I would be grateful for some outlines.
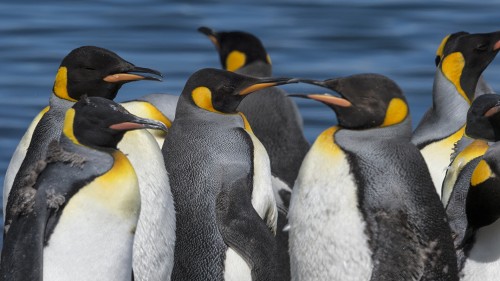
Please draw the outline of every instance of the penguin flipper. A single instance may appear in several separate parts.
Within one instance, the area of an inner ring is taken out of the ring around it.
[[[251,200],[252,194],[246,179],[240,179],[229,184],[223,185],[221,190],[217,197],[216,204],[216,215],[217,225],[220,232],[225,243],[239,254],[249,265],[252,271],[252,280],[260,281],[269,280],[275,280],[276,270],[276,241],[271,231],[252,206]]]
[[[372,250],[372,259],[375,261],[372,273],[371,280],[421,280],[425,270],[433,251],[434,242],[425,245],[408,218],[407,214],[401,211],[395,211],[377,210],[374,214],[369,223],[373,237],[370,242]],[[404,269],[396,265],[407,265]]]

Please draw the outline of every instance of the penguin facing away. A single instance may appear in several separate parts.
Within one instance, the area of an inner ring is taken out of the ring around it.
[[[444,185],[453,185],[446,208],[458,258],[458,268],[463,271],[465,280],[491,280],[496,276],[494,267],[498,267],[500,263],[495,257],[500,253],[500,248],[495,247],[496,242],[489,240],[488,236],[497,235],[495,222],[499,214],[496,210],[495,206],[498,202],[497,190],[498,180],[494,178],[495,168],[495,163],[499,157],[497,144],[489,146],[488,142],[497,142],[500,138],[500,96],[495,94],[484,94],[474,100],[468,113],[465,134],[474,140],[455,159],[450,168],[457,174],[454,182],[445,182]],[[464,264],[468,264],[468,268],[464,269]],[[470,262],[469,255],[473,255]],[[476,237],[477,232],[482,233]]]
[[[170,129],[162,149],[176,207],[176,237],[174,266],[171,280],[275,280],[276,262],[276,242],[273,235],[276,231],[277,210],[271,183],[269,159],[265,149],[255,136],[244,114],[237,112],[238,105],[246,95],[264,88],[295,82],[295,80],[286,78],[257,78],[215,69],[203,69],[193,73],[186,83],[178,102],[175,119]]]
[[[48,110],[37,124],[32,135],[27,132],[22,140],[31,138],[29,147],[25,153],[14,155],[13,159],[25,156],[13,186],[13,191],[22,187],[18,185],[25,176],[29,177],[29,167],[35,163],[43,157],[51,140],[57,138],[61,131],[65,112],[70,107],[85,94],[113,99],[122,85],[131,81],[144,80],[150,80],[161,81],[161,73],[155,70],[135,66],[109,50],[90,46],[86,46],[75,49],[63,59],[54,84],[53,92]],[[134,241],[134,269],[136,280],[169,280],[173,264],[173,254],[175,239],[175,217],[173,201],[161,151],[154,137],[145,130],[127,132],[118,146],[128,157],[137,173],[140,187],[142,207]],[[12,207],[6,202],[6,225],[10,224],[9,219]],[[10,191],[7,176],[4,188],[4,203]],[[149,73],[155,76],[138,75],[138,73]],[[18,199],[9,197],[9,201],[14,202]]]
[[[71,51],[62,61],[56,76],[53,88],[53,93],[50,98],[49,106],[43,109],[37,117],[32,122],[13,155],[10,162],[5,176],[3,194],[3,212],[7,214],[7,202],[11,188],[16,185],[15,180],[19,181],[27,172],[26,168],[39,160],[43,159],[46,148],[51,141],[58,138],[62,129],[62,124],[65,112],[83,95],[104,97],[109,99],[113,99],[123,84],[134,81],[143,80],[161,80],[152,76],[139,75],[136,73],[147,73],[162,76],[159,72],[154,70],[135,66],[109,50],[92,46],[82,46]]]
[[[293,280],[457,280],[456,259],[444,210],[434,191],[429,173],[417,148],[410,142],[411,126],[409,108],[400,88],[391,80],[384,76],[376,74],[360,74],[326,81],[300,80],[336,91],[340,96],[312,94],[304,97],[323,102],[336,112],[339,124],[326,130],[318,137],[305,158],[293,191],[289,211],[291,271]]]
[[[444,40],[442,44],[443,48],[438,48],[438,56],[442,53],[436,72],[433,88],[433,105],[426,113],[413,133],[412,141],[420,150],[426,162],[432,177],[436,191],[441,197],[441,187],[456,144],[463,135],[466,119],[466,114],[474,97],[478,81],[482,73],[495,57],[500,47],[500,32],[479,34],[461,34]]]
[[[131,164],[123,153],[115,148],[126,131],[144,128],[150,128],[166,130],[165,125],[157,121],[140,118],[129,113],[122,107],[110,100],[99,97],[84,97],[67,111],[59,141],[54,140],[49,145],[46,157],[38,162],[33,168],[35,172],[30,178],[25,178],[21,189],[11,191],[18,193],[11,209],[10,224],[6,225],[0,270],[0,280],[94,280],[98,275],[100,280],[130,280],[132,276],[132,244],[140,210],[140,195],[137,177]]]
[[[295,103],[287,96],[285,91],[276,87],[264,89],[246,97],[238,106],[238,110],[246,116],[252,128],[254,133],[264,146],[270,157],[273,186],[278,207],[278,225],[276,238],[278,247],[278,275],[275,280],[290,280],[290,270],[288,248],[288,233],[282,229],[287,225],[287,213],[292,188],[302,162],[310,146],[303,133],[302,118]],[[218,32],[206,27],[199,27],[199,31],[207,36],[214,44],[219,54],[222,67],[227,70],[246,75],[257,77],[268,77],[272,75],[272,66],[270,58],[261,41],[255,36],[249,33],[240,31],[224,32]]]

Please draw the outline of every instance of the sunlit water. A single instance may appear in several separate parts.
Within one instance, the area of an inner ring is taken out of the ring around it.
[[[272,57],[275,76],[303,77],[320,79],[366,72],[381,73],[394,79],[404,91],[410,104],[414,125],[418,122],[426,109],[430,106],[435,52],[442,38],[447,34],[462,30],[472,32],[488,32],[500,30],[500,2],[487,1],[348,1],[344,3],[333,1],[232,1],[231,5],[222,1],[207,1],[200,4],[194,1],[129,1],[125,0],[107,1],[8,1],[0,2],[0,180],[1,184],[10,158],[17,144],[31,120],[48,102],[55,74],[62,58],[71,50],[82,45],[94,45],[109,48],[136,65],[161,70],[165,77],[164,83],[140,82],[124,85],[116,100],[122,101],[153,92],[180,93],[187,78],[196,70],[206,67],[219,67],[219,61],[211,42],[195,29],[203,25],[219,30],[244,30],[255,34],[261,39]],[[333,112],[322,104],[304,100],[297,101],[304,119],[306,137],[312,142],[321,131],[336,122]],[[499,89],[500,62],[496,61],[485,72],[486,79],[494,89]],[[320,88],[303,85],[290,85],[285,88],[292,93]]]

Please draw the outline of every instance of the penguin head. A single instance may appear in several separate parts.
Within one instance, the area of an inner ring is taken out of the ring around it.
[[[141,118],[131,114],[120,105],[110,100],[99,97],[88,97],[84,96],[67,111],[63,127],[63,134],[75,143],[96,148],[102,147],[115,148],[126,132],[131,130],[147,128],[156,129],[167,131],[167,127],[161,122],[149,119]]]
[[[460,94],[470,103],[472,102],[475,92],[476,85],[479,78],[482,73],[495,57],[500,49],[500,32],[470,34],[463,32],[462,34],[456,35],[452,38],[448,38],[443,46],[442,57],[440,61],[439,67],[444,76],[454,84]]]
[[[91,46],[83,46],[71,51],[62,61],[56,76],[53,88],[54,94],[60,98],[75,102],[79,100],[83,95],[105,97],[103,98],[114,99],[121,86],[126,83],[139,80],[151,80],[162,81],[158,78],[153,76],[145,76],[136,73],[147,73],[156,75],[161,77],[161,73],[155,70],[135,66],[131,63],[126,61],[113,52],[102,48]]]
[[[217,32],[207,27],[201,27],[197,30],[206,35],[214,44],[219,54],[221,63],[224,69],[230,71],[235,71],[256,61],[260,61],[265,63],[271,65],[271,60],[260,40],[255,36],[249,33],[240,31],[222,32]]]
[[[206,68],[198,71],[191,75],[186,84],[183,90],[182,95],[192,102],[198,107],[212,112],[223,113],[236,113],[238,106],[245,96],[259,90],[274,86],[292,83],[296,83],[297,79],[283,78],[258,78],[218,69]]]
[[[330,79],[324,81],[308,80],[302,79],[301,82],[322,86],[338,93],[340,97],[334,96],[327,94],[291,95],[317,100],[327,105],[336,112],[339,125],[344,128],[358,130],[395,125],[402,122],[409,117],[409,108],[401,90],[395,82],[385,76],[377,74],[359,74],[346,77]]]
[[[470,33],[463,31],[459,31],[461,32],[458,32],[451,34],[448,35],[443,38],[436,52],[435,63],[436,67],[439,66],[440,63],[443,57],[443,51],[447,44],[453,44],[458,37]]]
[[[500,140],[500,95],[494,94],[486,94],[478,97],[474,100],[468,112],[465,132],[467,136],[478,139],[483,139],[487,141],[495,142]]]

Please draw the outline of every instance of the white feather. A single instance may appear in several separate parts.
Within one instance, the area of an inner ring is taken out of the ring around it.
[[[307,280],[344,280],[369,280],[373,266],[371,258],[371,252],[368,246],[368,238],[365,233],[365,223],[358,207],[357,188],[350,170],[350,166],[343,152],[338,149],[336,153],[327,152],[321,147],[313,146],[303,161],[292,195],[289,213],[289,240],[292,280],[300,281]]]
[[[133,267],[137,281],[146,280],[169,280],[173,267],[175,239],[175,212],[173,199],[170,188],[169,181],[161,151],[154,137],[145,130],[128,131],[117,147],[128,157],[138,176],[139,185],[141,196],[141,211],[137,227],[133,250],[134,262]]]
[[[493,224],[481,228],[477,231],[474,244],[465,263],[461,280],[470,281],[492,281],[500,279],[500,220],[496,220]]]

